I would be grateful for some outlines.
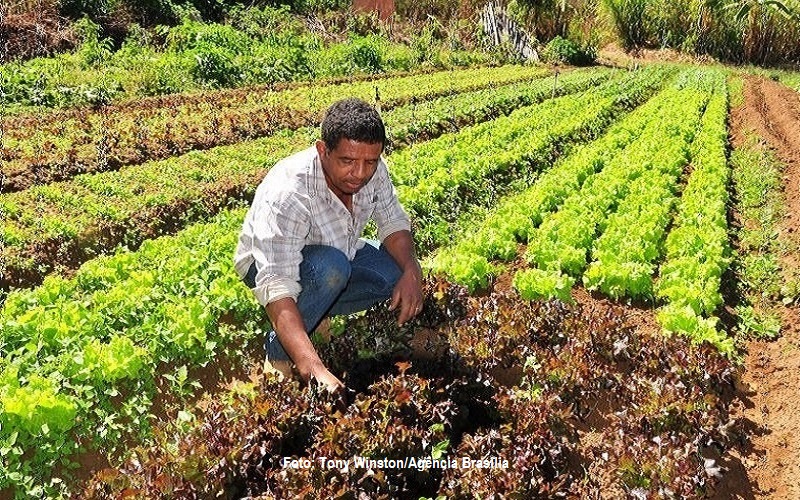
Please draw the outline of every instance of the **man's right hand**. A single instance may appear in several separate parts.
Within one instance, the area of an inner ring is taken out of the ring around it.
[[[302,379],[306,382],[313,378],[333,392],[343,388],[344,384],[327,369],[320,359],[304,327],[303,322],[293,298],[283,298],[266,305],[267,312],[281,344],[288,355],[293,360]]]
[[[310,374],[309,379],[304,379],[307,380],[313,378],[326,387],[329,392],[336,392],[344,389],[344,384],[325,367],[321,365],[321,368],[315,370]]]

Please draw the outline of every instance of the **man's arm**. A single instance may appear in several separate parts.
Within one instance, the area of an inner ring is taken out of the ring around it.
[[[393,291],[391,304],[389,309],[393,310],[400,306],[400,313],[398,319],[398,324],[402,324],[414,317],[421,311],[423,303],[422,288],[422,273],[420,265],[416,257],[413,241],[410,231],[402,230],[392,233],[384,239],[383,244],[390,255],[394,258],[401,270],[402,274]]]
[[[330,389],[335,389],[343,386],[342,382],[327,370],[322,362],[311,342],[308,334],[305,330],[304,322],[293,298],[286,297],[267,304],[266,310],[278,338],[285,351],[294,362],[303,380],[308,381],[312,376]]]
[[[265,309],[278,338],[285,351],[296,365],[301,377],[306,381],[313,377],[333,390],[343,384],[325,368],[310,341],[295,301],[300,292],[299,279],[299,267],[302,260],[301,252],[304,244],[304,236],[308,231],[310,213],[302,204],[290,198],[275,202],[262,201],[257,192],[251,226],[253,256],[260,264],[253,293]]]

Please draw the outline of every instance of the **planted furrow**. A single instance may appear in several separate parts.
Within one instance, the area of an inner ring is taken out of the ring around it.
[[[699,71],[680,75],[685,85],[681,93],[681,100],[662,112],[660,126],[648,130],[611,160],[601,172],[589,178],[576,193],[567,198],[558,211],[546,216],[541,225],[530,236],[526,257],[535,268],[517,272],[514,284],[525,298],[559,296],[568,299],[572,281],[584,273],[590,248],[594,260],[602,259],[585,278],[586,284],[614,296],[626,293],[645,295],[649,292],[649,274],[647,285],[640,278],[646,271],[641,264],[633,264],[637,258],[654,258],[658,256],[658,241],[669,218],[662,205],[670,205],[669,178],[677,178],[688,159],[688,149],[697,130],[700,118],[709,98],[708,83]],[[641,207],[653,207],[653,213],[638,218]],[[659,194],[647,194],[650,187]]]
[[[447,132],[458,132],[461,128],[509,114],[518,108],[528,106],[551,98],[570,94],[599,85],[612,76],[612,71],[598,68],[588,70],[575,70],[562,75],[489,88],[420,102],[415,100],[409,105],[394,108],[384,114],[384,119],[388,122],[399,124],[388,131],[395,148],[433,139]]]
[[[550,169],[542,174],[532,186],[519,194],[504,198],[495,208],[479,221],[469,220],[463,224],[464,228],[454,244],[443,247],[435,256],[426,262],[426,266],[471,290],[486,287],[489,274],[496,274],[499,269],[490,262],[497,259],[509,261],[517,257],[517,245],[528,241],[529,237],[546,215],[560,205],[568,197],[579,190],[585,180],[602,169],[622,150],[642,134],[647,129],[660,126],[662,122],[662,111],[682,100],[681,90],[676,84],[661,92],[646,103],[615,124],[599,139],[587,145],[579,147],[575,152],[560,160]]]
[[[450,227],[467,206],[488,206],[512,187],[512,181],[522,185],[574,143],[590,140],[621,114],[645,100],[661,85],[665,70],[655,69],[639,74],[626,75],[623,79],[605,83],[593,91],[557,99],[517,111],[508,116],[464,131],[456,135],[446,135],[419,147],[410,149],[394,156],[392,173],[400,197],[413,219],[426,228],[417,233],[417,242],[426,251],[450,240]]]
[[[198,150],[264,137],[284,128],[294,129],[318,123],[324,110],[335,100],[348,96],[357,96],[372,102],[379,97],[381,108],[390,109],[407,104],[414,100],[424,101],[444,96],[544,77],[548,71],[541,68],[509,66],[454,71],[327,85],[310,85],[275,91],[266,87],[197,94],[191,98],[181,97],[144,100],[141,105],[129,104],[51,113],[42,118],[23,116],[3,119],[3,139],[0,143],[3,181],[2,192],[18,191],[33,185],[68,179],[80,173],[111,170]]]
[[[0,230],[0,237],[6,245],[0,255],[2,273],[0,284],[4,289],[38,283],[44,275],[56,266],[72,268],[120,243],[135,246],[147,238],[174,231],[190,222],[207,218],[223,208],[250,197],[267,169],[281,158],[314,141],[315,130],[304,128],[295,131],[285,130],[270,137],[232,146],[226,146],[107,173],[79,176],[70,181],[35,187],[22,192],[2,195],[0,204],[6,217]],[[388,130],[432,127],[429,136],[441,130],[437,117],[441,106],[424,107],[412,114],[399,108],[385,116]],[[465,120],[470,116],[479,119],[491,117],[495,110],[506,109],[502,103],[510,97],[511,92],[501,92],[497,99],[484,99],[484,107],[475,105],[470,96],[448,98],[447,105],[459,106],[456,115]],[[608,71],[601,71],[596,75],[592,72],[575,72],[562,78],[563,92],[584,88],[607,78]],[[549,97],[551,81],[537,84],[515,86],[522,99],[536,101]],[[421,120],[416,126],[407,120]]]
[[[726,156],[728,97],[726,84],[723,80],[718,85],[704,115],[701,129],[692,146],[691,162],[693,169],[680,199],[676,216],[665,243],[665,261],[660,265],[656,291],[658,297],[667,303],[656,316],[666,331],[683,334],[696,342],[709,341],[722,351],[729,352],[733,351],[733,342],[717,325],[716,311],[723,302],[721,291],[722,276],[731,262],[727,217],[728,185],[731,175]]]
[[[176,236],[145,242],[137,253],[126,252],[88,262],[73,279],[50,278],[36,290],[11,293],[0,312],[0,405],[2,409],[0,441],[12,444],[0,475],[0,489],[15,484],[14,476],[26,474],[45,475],[65,459],[88,445],[112,453],[119,451],[135,430],[147,434],[151,421],[152,405],[157,393],[154,376],[167,367],[184,367],[171,370],[175,384],[194,383],[187,376],[187,367],[196,368],[216,359],[228,345],[259,335],[262,311],[234,271],[231,258],[244,210],[223,213],[212,223],[195,225]]]
[[[696,124],[696,130],[686,130],[684,147],[670,155],[674,161],[667,161],[665,155],[656,169],[647,169],[632,183],[628,194],[604,224],[604,233],[593,243],[592,252],[593,261],[585,272],[583,282],[591,290],[597,289],[613,297],[627,296],[638,298],[653,299],[652,277],[655,272],[655,264],[663,252],[663,242],[667,225],[672,220],[672,209],[677,200],[678,179],[691,158],[691,150],[696,133],[702,130],[702,117],[691,115],[687,122]],[[716,86],[724,82],[724,76],[720,73],[705,72],[709,88],[706,92],[709,99]],[[664,148],[663,153],[669,154],[669,148]]]

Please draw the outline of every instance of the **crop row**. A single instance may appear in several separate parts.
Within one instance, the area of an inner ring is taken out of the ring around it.
[[[584,276],[584,282],[588,287],[616,297],[624,295],[647,298],[652,296],[653,261],[659,257],[661,243],[675,198],[674,190],[677,186],[677,180],[688,161],[689,149],[710,95],[711,80],[699,71],[684,74],[686,86],[682,90],[680,103],[673,107],[662,109],[660,126],[650,128],[613,158],[599,173],[586,180],[580,189],[566,199],[558,211],[547,215],[530,236],[525,258],[541,271],[569,279],[580,277],[587,265],[589,255],[594,260]],[[522,271],[515,277],[516,285],[524,296],[532,295],[530,271]]]
[[[414,220],[426,227],[417,233],[417,243],[426,250],[449,241],[450,226],[468,206],[487,206],[511,189],[513,182],[523,186],[537,171],[559,155],[572,144],[594,138],[621,114],[645,100],[661,85],[666,70],[660,68],[627,75],[623,78],[606,82],[590,92],[567,96],[516,111],[509,116],[488,122],[456,135],[445,135],[427,143],[393,155],[392,176],[404,205]]]
[[[505,66],[507,67],[461,70],[331,85],[308,85],[275,92],[268,88],[235,90],[213,93],[201,93],[191,98],[181,97],[159,99],[94,109],[52,113],[42,118],[24,116],[4,119],[0,155],[3,162],[4,192],[18,191],[32,185],[66,179],[80,173],[118,169],[122,166],[164,158],[196,150],[267,136],[283,128],[296,128],[317,124],[322,113],[334,100],[347,96],[357,96],[374,102],[377,97],[385,110],[418,100],[424,101],[442,96],[538,78],[547,75],[547,70],[535,67]]]
[[[591,256],[593,260],[584,274],[584,284],[591,290],[598,290],[615,298],[623,296],[652,299],[654,294],[652,277],[655,273],[655,261],[661,257],[667,225],[672,219],[673,207],[677,200],[678,179],[691,158],[691,151],[695,136],[702,128],[702,118],[704,114],[689,114],[684,125],[674,133],[676,140],[663,143],[657,157],[653,157],[651,166],[643,170],[637,178],[631,180],[627,194],[616,206],[615,210],[600,226],[603,233],[592,245]],[[704,76],[710,89],[704,89],[702,113],[717,85],[724,81],[724,76],[720,73],[705,72]]]
[[[728,96],[724,80],[718,86],[706,109],[700,130],[691,148],[692,171],[682,195],[672,227],[665,243],[666,258],[660,267],[656,294],[667,303],[658,314],[658,319],[666,331],[681,333],[697,341],[709,340],[723,350],[733,349],[731,340],[717,330],[715,312],[723,302],[721,287],[722,274],[726,271],[730,262],[730,251],[727,218],[728,186],[730,171],[726,157]]]
[[[518,108],[528,106],[548,99],[570,94],[599,85],[612,76],[612,71],[601,68],[593,68],[589,70],[574,70],[565,74],[557,74],[553,77],[536,79],[447,96],[421,102],[414,101],[409,105],[397,107],[383,114],[388,122],[402,125],[391,127],[388,131],[394,147],[414,144],[420,141],[429,140],[447,132],[458,132],[462,127],[490,120],[499,116],[508,114]]]
[[[356,395],[338,404],[322,394],[268,378],[259,387],[243,383],[206,404],[187,408],[194,419],[189,425],[166,425],[156,444],[136,449],[121,467],[99,473],[84,490],[88,499],[135,493],[156,499],[180,490],[210,498],[221,496],[235,487],[241,496],[304,497],[312,486],[315,496],[329,498],[350,494],[373,498],[414,497],[490,498],[500,496],[527,498],[598,498],[612,490],[619,495],[695,497],[713,490],[715,462],[703,444],[730,445],[727,429],[731,422],[723,395],[731,363],[715,351],[691,345],[684,339],[658,340],[653,332],[631,331],[619,309],[599,314],[552,302],[520,303],[515,294],[494,292],[490,296],[465,298],[455,286],[435,282],[426,288],[425,324],[440,349],[430,349],[427,359],[385,349],[366,369],[352,370],[366,361],[353,348],[353,339],[378,337],[384,341],[407,337],[393,319],[377,310],[347,324],[346,331],[321,348],[325,361],[346,371],[344,380]],[[354,466],[360,457],[428,461],[428,467]],[[463,458],[507,459],[508,467],[481,468],[461,466]],[[323,457],[349,462],[349,467],[330,467],[318,461]],[[286,467],[282,457],[307,460],[308,467]],[[430,467],[430,458],[458,462],[456,467]],[[599,422],[593,433],[579,432],[586,421]],[[410,361],[390,364],[389,356]]]
[[[190,369],[211,360],[234,339],[261,334],[255,323],[263,318],[262,311],[232,270],[231,257],[243,214],[242,209],[221,213],[213,223],[195,225],[175,235],[144,242],[138,251],[97,258],[83,265],[71,279],[49,276],[39,288],[10,292],[0,313],[0,349],[8,354],[0,363],[0,401],[4,406],[0,436],[9,450],[9,470],[18,475],[7,477],[1,487],[18,480],[36,481],[36,471],[48,470],[53,464],[84,446],[101,444],[110,450],[132,426],[146,430],[158,366],[187,365]],[[184,371],[183,382],[191,383]],[[125,404],[118,403],[123,393]]]
[[[212,361],[227,346],[259,331],[255,323],[262,318],[259,306],[234,272],[231,257],[243,215],[243,210],[222,213],[213,223],[193,226],[175,237],[146,241],[136,253],[124,252],[111,257],[95,259],[83,266],[74,279],[49,278],[35,291],[10,294],[0,312],[0,350],[5,354],[0,360],[0,437],[4,458],[4,469],[0,471],[0,489],[13,484],[30,492],[43,473],[86,446],[99,446],[111,451],[134,431],[148,431],[151,407],[156,391],[154,376],[157,366],[196,367]],[[230,324],[252,323],[245,331]]]
[[[585,181],[603,168],[643,134],[658,130],[662,123],[662,116],[666,110],[678,108],[683,100],[683,80],[676,78],[674,82],[646,103],[615,124],[599,139],[587,145],[579,147],[570,155],[561,159],[549,170],[543,173],[531,187],[516,195],[504,198],[489,214],[480,220],[469,221],[468,227],[457,239],[455,244],[444,247],[432,258],[425,262],[427,266],[471,290],[486,287],[489,275],[498,272],[498,268],[490,262],[497,259],[507,261],[516,258],[518,243],[528,241],[547,214],[563,204],[565,199],[578,192]],[[562,278],[552,280],[567,283],[566,287],[547,287],[551,292],[557,289],[561,290],[561,298],[569,300],[569,283]]]
[[[56,266],[72,267],[121,243],[135,246],[144,239],[172,230],[194,220],[204,219],[222,208],[249,196],[268,168],[281,158],[311,143],[316,131],[304,128],[293,131],[285,130],[269,137],[230,146],[225,146],[110,172],[79,176],[69,181],[34,187],[25,191],[1,195],[0,204],[6,217],[0,235],[5,244],[2,254],[4,274],[1,283],[3,288],[40,282],[42,276]],[[488,110],[507,110],[508,94],[504,91],[495,99],[483,100],[484,107],[476,105],[469,94],[448,99],[447,104],[462,110],[455,112],[461,122],[493,116]],[[433,128],[427,135],[432,135],[442,128],[434,118],[440,108],[433,105],[412,114],[400,107],[385,114],[388,129],[425,129],[407,120],[419,120]],[[563,77],[561,84],[565,92],[587,87],[605,78],[609,74],[574,72]],[[545,99],[550,83],[541,82],[516,88],[522,94],[521,101]],[[422,112],[431,108],[432,114]]]
[[[529,190],[505,199],[479,224],[426,262],[426,266],[472,289],[487,286],[487,277],[500,269],[490,261],[515,259],[519,242],[528,243],[527,257],[537,266],[517,273],[513,282],[525,299],[557,297],[569,302],[571,286],[582,273],[585,285],[614,297],[626,296],[653,299],[655,265],[666,249],[666,261],[661,264],[659,280],[654,284],[657,297],[667,302],[657,316],[667,332],[680,332],[697,341],[707,340],[723,351],[730,352],[732,341],[716,329],[716,319],[709,317],[722,302],[720,278],[729,263],[726,212],[728,169],[725,155],[727,99],[723,75],[705,72],[701,78],[684,73],[670,88],[620,122],[596,142],[580,149],[545,173]],[[663,239],[673,214],[679,175],[690,160],[693,168],[668,237]],[[587,267],[587,254],[594,260]]]

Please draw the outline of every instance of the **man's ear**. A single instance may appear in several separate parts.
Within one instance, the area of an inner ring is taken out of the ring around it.
[[[327,148],[324,141],[320,140],[317,140],[315,144],[317,152],[320,157],[327,156],[328,153]]]

